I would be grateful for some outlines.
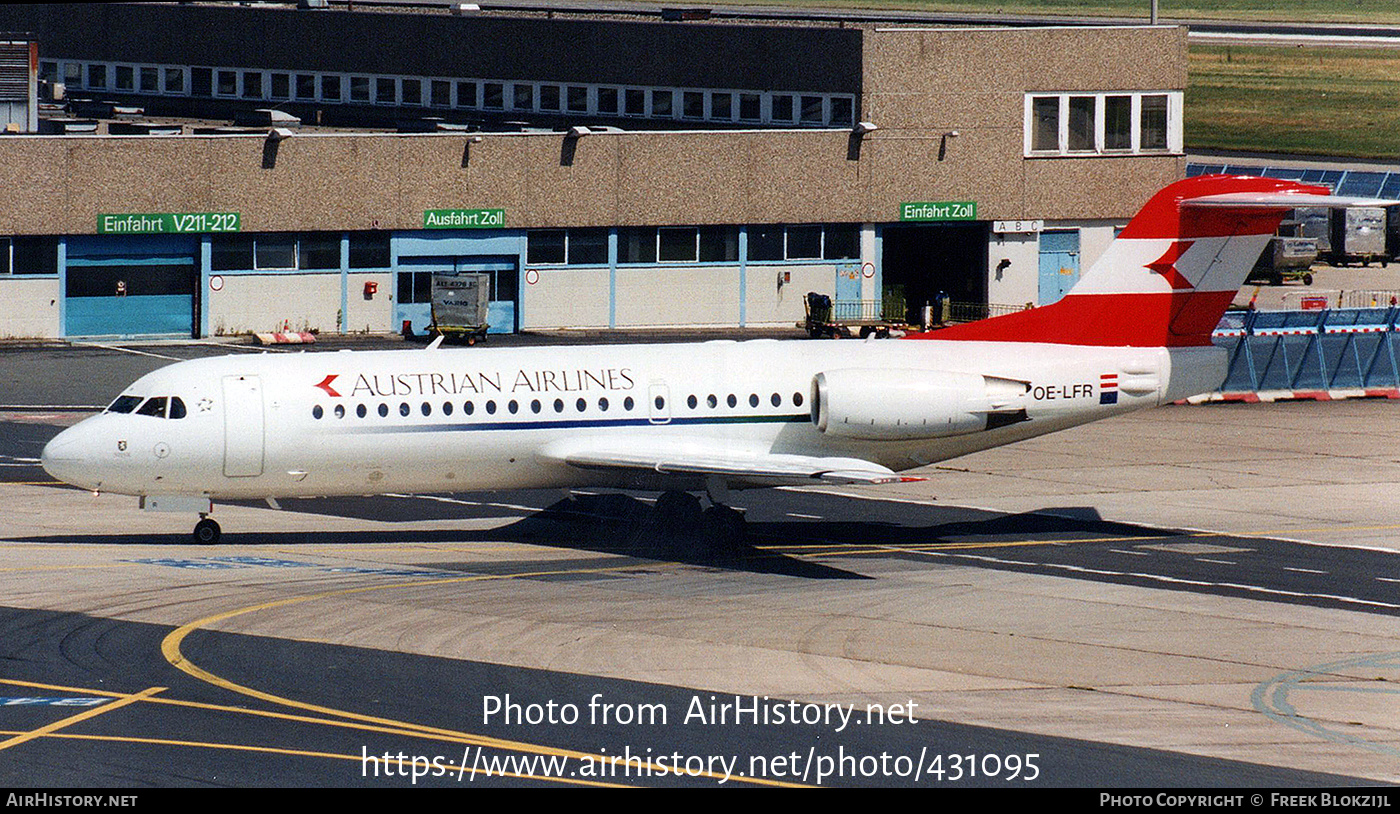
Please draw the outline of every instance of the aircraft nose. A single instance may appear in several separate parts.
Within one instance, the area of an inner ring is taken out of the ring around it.
[[[84,440],[85,433],[75,426],[64,430],[48,442],[43,449],[40,456],[41,466],[50,476],[60,481],[85,488],[90,488],[87,476],[90,469],[91,452]]]

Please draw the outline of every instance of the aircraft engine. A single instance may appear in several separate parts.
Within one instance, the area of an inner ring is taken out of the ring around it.
[[[812,380],[811,417],[818,429],[831,436],[872,440],[901,440],[935,438],[979,432],[1027,420],[1025,400],[1030,384],[1021,381],[969,373],[908,369],[843,369],[818,373]]]

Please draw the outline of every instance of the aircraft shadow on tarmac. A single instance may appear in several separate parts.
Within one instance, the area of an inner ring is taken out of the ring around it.
[[[1172,532],[1104,521],[1093,509],[1066,508],[1047,513],[1008,515],[928,505],[904,505],[900,516],[811,521],[786,518],[771,510],[751,510],[744,541],[715,539],[697,518],[658,517],[648,502],[624,493],[575,494],[520,517],[522,507],[482,500],[406,500],[401,497],[326,498],[285,499],[279,505],[288,511],[385,522],[496,517],[519,519],[490,529],[245,532],[230,527],[219,550],[241,545],[322,546],[375,544],[512,542],[651,560],[664,560],[720,569],[814,579],[869,579],[865,575],[814,560],[822,556],[863,552],[930,561],[918,553],[901,554],[901,547],[927,547],[975,540],[989,544],[1012,538],[1022,546],[1043,536],[1047,545],[1066,535],[1155,537],[1172,536]],[[188,533],[167,534],[90,534],[17,538],[20,542],[71,543],[105,545],[190,546]],[[482,563],[433,563],[434,568],[479,573]],[[266,508],[261,501],[245,501],[241,505]]]

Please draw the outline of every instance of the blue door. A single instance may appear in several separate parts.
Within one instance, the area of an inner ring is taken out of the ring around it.
[[[1048,230],[1040,233],[1039,246],[1039,280],[1038,305],[1046,305],[1061,299],[1079,279],[1080,236],[1078,230]]]
[[[194,335],[197,263],[193,256],[128,256],[68,257],[65,275],[65,319],[64,332],[66,336],[95,336]]]
[[[491,296],[488,313],[489,334],[514,333],[517,327],[518,267],[516,258],[483,256],[413,256],[399,258],[395,319],[395,328],[407,323],[415,335],[425,333],[432,321],[431,306],[431,279],[433,274],[479,272],[491,275]]]
[[[855,302],[861,300],[861,267],[859,263],[841,263],[836,266],[835,295],[834,299],[840,302]]]

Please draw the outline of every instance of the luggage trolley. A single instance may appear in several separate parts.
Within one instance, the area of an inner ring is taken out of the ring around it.
[[[488,328],[487,318],[490,296],[490,273],[462,273],[458,274],[433,274],[432,279],[431,301],[432,322],[428,328],[429,335],[464,341],[469,345],[485,340]]]

